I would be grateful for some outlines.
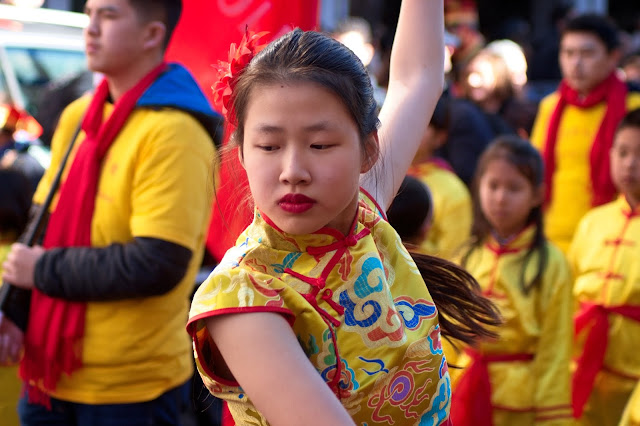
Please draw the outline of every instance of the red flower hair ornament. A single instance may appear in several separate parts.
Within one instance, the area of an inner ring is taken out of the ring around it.
[[[233,92],[239,77],[255,55],[261,51],[268,43],[258,44],[259,40],[269,32],[254,33],[246,29],[242,39],[238,45],[231,43],[228,62],[220,61],[214,67],[217,72],[217,82],[212,86],[215,107],[220,110],[230,123],[235,125],[236,118],[233,109]]]

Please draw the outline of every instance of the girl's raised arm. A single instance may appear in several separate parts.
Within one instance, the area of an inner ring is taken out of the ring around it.
[[[361,178],[361,184],[376,200],[384,211],[388,208],[400,185],[414,156],[443,88],[444,72],[443,15],[443,0],[403,0],[391,55],[390,72],[387,95],[380,114],[381,128],[379,129],[380,157],[376,166]]]

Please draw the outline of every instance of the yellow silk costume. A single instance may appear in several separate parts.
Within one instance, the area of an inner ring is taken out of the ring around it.
[[[444,258],[450,260],[469,237],[472,223],[472,213],[471,198],[468,190],[463,181],[452,172],[435,161],[426,161],[410,167],[409,173],[423,182],[430,189],[433,203],[433,221],[427,237],[420,247],[420,251],[427,254]]]
[[[559,123],[555,153],[556,162],[552,186],[552,199],[547,207],[545,221],[545,231],[549,239],[556,244],[566,253],[568,249],[576,227],[582,216],[592,208],[592,187],[590,179],[590,162],[589,158],[592,145],[606,111],[606,103],[603,102],[590,108],[581,108],[571,105],[566,105]],[[554,92],[541,101],[531,136],[531,142],[540,151],[544,150],[550,118],[559,100],[558,92]],[[627,98],[627,112],[640,106],[640,93],[628,93]]]
[[[324,228],[310,235],[293,235],[282,232],[258,210],[251,224],[239,238],[236,246],[228,251],[221,263],[197,291],[192,304],[188,329],[194,340],[196,362],[204,383],[212,394],[226,401],[236,424],[267,425],[266,421],[236,383],[216,377],[216,367],[209,356],[213,344],[203,320],[221,314],[268,311],[281,314],[287,318],[310,361],[358,425],[387,424],[391,425],[426,424],[432,425],[447,424],[450,404],[450,378],[441,345],[437,311],[421,276],[397,234],[373,207],[361,200],[351,233],[346,237],[335,230]]]
[[[622,305],[640,307],[640,208],[632,210],[622,195],[615,201],[592,210],[583,218],[578,227],[569,252],[569,259],[575,274],[574,295],[578,303],[592,303],[609,307]],[[584,425],[617,425],[636,382],[640,379],[640,323],[621,315],[609,314],[609,327],[608,342],[603,368],[596,377],[595,384],[581,421]],[[577,354],[583,353],[583,339],[578,339]]]
[[[548,260],[540,283],[525,295],[521,286],[521,273],[525,257],[533,242],[534,228],[528,227],[507,244],[502,246],[491,237],[480,247],[473,249],[466,260],[466,268],[478,281],[484,294],[492,300],[500,310],[504,323],[497,331],[499,336],[496,340],[480,342],[474,350],[481,355],[489,358],[530,355],[530,360],[488,361],[488,370],[491,387],[491,403],[493,410],[493,422],[494,426],[533,425],[567,425],[572,423],[570,401],[570,374],[569,369],[573,331],[572,317],[573,303],[571,292],[571,275],[568,263],[560,250],[547,242]],[[444,346],[447,359],[451,366],[452,386],[454,393],[472,359],[467,353],[455,351],[447,342]],[[530,282],[537,272],[539,255],[537,251],[528,261],[525,274],[525,282]]]

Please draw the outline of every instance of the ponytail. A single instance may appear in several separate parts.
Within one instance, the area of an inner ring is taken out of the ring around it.
[[[436,257],[409,251],[427,286],[432,298],[439,312],[439,321],[442,335],[450,341],[455,340],[471,345],[479,338],[496,338],[497,334],[489,328],[501,325],[502,321],[499,311],[489,299],[483,296],[479,285],[472,275],[454,263]]]

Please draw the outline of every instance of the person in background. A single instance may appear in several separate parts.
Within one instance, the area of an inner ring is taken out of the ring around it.
[[[363,18],[355,17],[350,17],[338,25],[333,35],[333,37],[353,51],[367,69],[369,74],[374,92],[374,97],[380,109],[385,99],[386,91],[378,85],[376,77],[376,63],[379,59],[376,54],[375,48],[373,44],[373,37],[370,24]]]
[[[31,201],[31,191],[29,181],[21,172],[15,169],[0,168],[0,275],[2,271],[2,264],[6,259],[12,244],[17,241],[18,237],[24,231],[28,218]],[[4,361],[0,365],[0,417],[4,426],[16,426],[20,425],[17,409],[22,383],[18,376],[17,358],[8,359],[3,356]]]
[[[387,216],[389,223],[396,231],[404,244],[408,250],[422,252],[421,246],[428,235],[433,222],[433,204],[431,192],[427,186],[422,182],[414,177],[406,175],[400,187],[387,212]]]
[[[575,272],[574,295],[579,306],[575,321],[578,343],[576,347],[577,361],[573,382],[573,402],[575,415],[583,425],[614,426],[618,424],[628,400],[640,376],[640,357],[638,353],[640,346],[640,249],[640,108],[627,113],[619,125],[610,154],[612,180],[620,194],[616,200],[588,212],[580,222],[569,250],[569,259]]]
[[[84,31],[88,68],[105,76],[92,95],[82,97],[64,109],[52,142],[52,163],[39,184],[33,203],[42,204],[79,125],[80,131],[52,205],[42,246],[13,245],[4,265],[3,280],[31,294],[31,305],[19,372],[27,389],[18,406],[22,425],[56,424],[97,426],[131,424],[179,424],[185,389],[193,372],[191,345],[183,327],[201,258],[212,204],[215,123],[217,116],[190,73],[182,65],[164,63],[164,52],[183,9],[181,0],[87,0],[85,8],[89,23]],[[10,321],[5,317],[0,325],[0,353],[4,353]]]
[[[474,347],[462,345],[462,352],[455,351],[456,342],[445,346],[445,354],[450,363],[463,369],[451,369],[453,393],[452,404],[452,421],[457,426],[486,425],[507,426],[520,425],[572,425],[570,381],[570,362],[573,333],[572,315],[573,311],[572,282],[570,268],[562,252],[544,237],[542,207],[544,186],[542,158],[529,142],[514,136],[502,136],[489,146],[480,159],[474,183],[474,222],[471,242],[460,258],[460,264],[470,272],[480,284],[483,294],[497,305],[504,322],[496,331],[499,338],[482,340]]]
[[[435,155],[436,151],[445,144],[449,136],[450,122],[450,105],[447,98],[441,98],[438,103],[425,131],[415,157],[409,170],[409,174],[417,178],[430,189],[433,201],[433,221],[429,233],[420,246],[421,252],[450,260],[458,249],[467,241],[470,235],[472,219],[471,197],[465,184],[455,173],[448,163]]]
[[[484,47],[485,43],[484,37],[479,30],[479,19],[475,0],[445,0],[445,26],[446,30],[457,38],[459,42],[453,52],[451,57],[452,67],[452,83],[451,90],[454,96],[459,96],[459,86],[464,70],[471,59]]]
[[[7,168],[14,168],[22,173],[28,178],[30,185],[28,191],[29,196],[33,195],[40,180],[44,172],[43,166],[33,157],[26,151],[27,145],[18,144],[15,139],[14,136],[21,118],[20,111],[9,105],[0,105],[0,167]]]
[[[545,198],[546,232],[550,240],[566,252],[578,222],[589,209],[612,201],[616,195],[616,190],[611,179],[609,165],[609,154],[617,124],[627,111],[640,106],[640,93],[629,92],[626,85],[617,76],[616,69],[620,56],[618,30],[610,20],[602,16],[588,14],[579,16],[568,22],[561,36],[559,59],[563,75],[559,88],[541,101],[530,140],[541,152],[545,162]]]

